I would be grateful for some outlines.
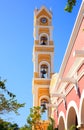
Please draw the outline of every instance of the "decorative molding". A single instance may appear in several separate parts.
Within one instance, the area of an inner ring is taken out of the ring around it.
[[[44,46],[42,45],[36,45],[33,47],[43,47],[48,48],[46,47],[50,48],[53,48],[55,46],[53,45],[48,45],[50,44]]]
[[[56,97],[64,99],[63,100],[64,105],[67,110],[66,98],[65,94],[59,93],[61,94],[57,93],[53,93],[52,92],[51,97]]]
[[[61,82],[62,80],[62,82],[66,82],[75,84],[74,87],[76,91],[76,95],[77,93],[80,97],[78,84],[77,78],[76,80],[73,76],[73,78],[62,78]]]
[[[53,108],[51,107],[55,108],[55,110],[58,118],[59,114],[58,112],[58,108],[57,104],[46,104],[46,108],[50,107]]]
[[[50,16],[52,19],[52,15],[51,11],[50,11],[44,6],[42,6],[41,9],[37,10],[36,8],[35,15],[36,16],[44,9]]]
[[[84,68],[78,76],[78,79],[79,81],[84,74]]]
[[[46,104],[46,107],[53,107],[57,108],[57,104],[52,104],[48,103],[50,104]]]
[[[38,26],[35,27],[34,25],[34,29],[33,34],[34,40],[38,40]]]
[[[66,92],[66,95],[64,96],[68,95],[69,92],[74,88],[76,90],[76,94],[78,94],[80,96],[78,85],[78,84],[77,84],[71,83],[69,87]],[[77,78],[77,83],[78,83],[78,82],[84,74],[84,68],[81,73],[80,72],[80,76],[79,74]],[[62,86],[64,90],[66,88],[67,84],[64,85],[66,86]],[[56,99],[56,97],[53,97],[53,103]],[[57,104],[59,105],[60,104],[62,100]],[[61,90],[60,93],[63,92],[63,91],[61,87],[62,92]],[[77,86],[76,87],[76,85],[77,85]]]
[[[76,84],[77,82],[78,81],[74,78],[70,78],[66,77],[66,78],[59,79],[62,81],[60,82],[67,82]]]
[[[38,72],[38,55],[37,52],[34,56],[35,61],[34,64],[34,72]]]
[[[78,57],[79,57],[83,58],[84,56],[84,50],[75,50],[73,54],[73,56]]]
[[[35,52],[36,55],[36,53],[39,54],[50,54],[51,55],[55,52],[42,52],[38,51],[40,52]]]
[[[37,21],[40,25],[40,19],[44,17],[47,17],[45,18],[49,21],[46,23],[49,23],[45,26],[49,25],[47,26],[51,25],[50,22],[51,24],[51,20],[48,16],[42,15],[37,19]],[[41,24],[41,26],[42,26],[42,25]],[[44,27],[44,26],[43,25],[43,27]]]
[[[48,28],[52,30],[53,30],[53,26],[47,26],[37,25],[35,26],[33,27],[36,28],[38,27],[39,28]]]
[[[59,97],[64,98],[66,96],[64,94],[60,93],[61,94],[57,93],[51,93],[51,97]]]

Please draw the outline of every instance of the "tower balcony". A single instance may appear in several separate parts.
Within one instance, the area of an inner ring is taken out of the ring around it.
[[[42,78],[33,78],[33,80],[32,84],[35,85],[50,85],[50,80],[52,79]]]
[[[35,53],[36,51],[45,52],[54,52],[54,46],[52,45],[35,45],[34,48]]]

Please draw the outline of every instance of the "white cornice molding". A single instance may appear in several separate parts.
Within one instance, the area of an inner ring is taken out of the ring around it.
[[[64,98],[65,96],[65,94],[59,93],[51,93],[51,95],[50,93],[51,97],[59,97]]]
[[[52,97],[56,97],[61,99],[61,101],[63,101],[65,108],[67,108],[66,99],[66,95],[62,93],[52,93],[51,95]],[[54,106],[52,105],[56,105],[54,104],[49,104],[52,108]],[[58,101],[56,102],[57,106],[59,104]]]
[[[77,81],[78,80],[74,78],[70,78],[66,77],[67,78],[63,78],[62,77],[61,82],[65,82],[74,83],[74,85]]]
[[[52,26],[45,26],[39,25],[35,25],[34,28],[39,28],[37,29],[42,28],[48,28],[53,30],[54,27]]]
[[[83,75],[84,77],[84,68],[80,73],[78,77],[78,80],[80,80]]]
[[[46,102],[46,108],[51,107],[57,108],[57,104],[47,104]]]

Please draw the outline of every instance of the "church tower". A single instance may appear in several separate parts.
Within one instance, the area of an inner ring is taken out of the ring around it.
[[[34,72],[34,73],[32,85],[33,97],[33,105],[36,106],[44,106],[45,108],[45,103],[49,103],[50,101],[49,88],[52,74],[55,72],[53,70],[54,66],[53,68],[54,60],[53,62],[54,56],[54,45],[52,35],[53,28],[52,23],[52,12],[44,7],[43,5],[40,9],[35,9],[34,14],[34,38],[33,55]]]

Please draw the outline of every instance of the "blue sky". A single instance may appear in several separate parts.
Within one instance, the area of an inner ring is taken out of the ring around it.
[[[43,5],[47,7],[49,10],[51,7],[53,14],[53,22],[52,22],[54,27],[53,34],[53,38],[55,47],[54,64],[54,70],[55,72],[59,72],[60,66],[62,62],[65,51],[72,31],[77,14],[82,0],[77,0],[77,4],[74,8],[72,13],[68,13],[64,11],[64,8],[67,0],[0,0],[0,75],[3,79],[7,79],[7,81],[6,85],[8,89],[16,95],[18,102],[22,103],[26,103],[25,107],[19,110],[20,114],[21,115],[17,116],[13,113],[9,114],[4,114],[2,117],[7,120],[10,121],[18,123],[19,126],[24,126],[22,125],[26,124],[26,119],[29,113],[29,111],[32,106],[32,99],[33,101],[32,94],[32,88],[33,68],[32,55],[34,39],[33,38],[33,26],[34,14],[34,10],[36,7],[39,8]]]

